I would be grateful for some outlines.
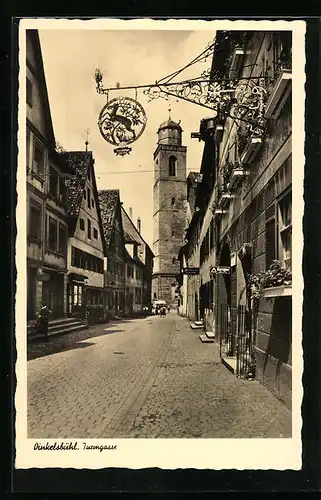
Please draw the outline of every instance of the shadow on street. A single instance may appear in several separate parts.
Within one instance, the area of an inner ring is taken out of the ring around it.
[[[42,339],[34,339],[29,342],[27,348],[27,361],[34,359],[65,351],[94,345],[94,343],[83,343],[82,341],[91,338],[123,332],[124,330],[116,327],[122,326],[118,323],[128,323],[133,320],[127,320],[114,322],[112,324],[108,323],[104,325],[100,325],[83,330],[60,335],[51,335],[48,340]]]

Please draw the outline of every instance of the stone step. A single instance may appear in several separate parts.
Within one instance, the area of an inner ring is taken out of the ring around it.
[[[54,336],[60,335],[64,335],[76,331],[80,331],[88,328],[88,326],[84,324],[80,324],[82,325],[77,325],[68,327],[63,329],[48,332],[49,337]],[[37,333],[36,333],[29,336],[30,339],[44,339],[44,335]]]
[[[84,326],[85,324],[79,320],[73,320],[75,321],[70,321],[62,323],[56,324],[49,324],[49,328],[48,329],[49,333],[52,333],[56,331],[64,330],[68,328],[77,326],[80,327]]]
[[[195,325],[195,322],[194,324],[190,324],[190,327],[193,329],[203,329],[203,325]]]
[[[215,339],[215,335],[214,332],[210,331],[206,331],[206,336],[209,338]]]
[[[213,339],[209,338],[208,338],[206,334],[203,334],[199,336],[200,340],[204,343],[213,343],[214,341]]]
[[[201,321],[196,321],[193,323],[197,326],[203,326],[203,320],[199,320]]]

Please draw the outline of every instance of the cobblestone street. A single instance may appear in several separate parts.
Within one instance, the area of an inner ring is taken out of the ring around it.
[[[220,363],[218,345],[201,343],[198,331],[191,330],[189,321],[172,312],[164,318],[154,317],[113,322],[61,337],[53,337],[47,342],[36,341],[28,346],[28,437],[33,438],[206,438],[268,438],[291,437],[291,412],[258,382],[238,379]]]

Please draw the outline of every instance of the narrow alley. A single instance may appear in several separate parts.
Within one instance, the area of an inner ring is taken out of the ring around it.
[[[291,412],[262,385],[257,381],[248,381],[237,378],[221,364],[218,344],[203,344],[199,339],[199,332],[192,330],[188,320],[171,311],[165,318],[154,316],[139,319],[115,321],[86,330],[61,336],[51,337],[48,342],[34,341],[28,345],[28,438],[252,438],[291,438]]]

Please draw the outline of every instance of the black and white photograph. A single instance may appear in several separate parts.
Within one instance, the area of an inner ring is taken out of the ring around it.
[[[301,21],[256,21],[138,20],[97,19],[90,20],[22,19],[19,29],[19,131],[17,228],[16,365],[16,467],[87,467],[250,469],[297,469],[301,468],[302,334],[302,245],[304,146],[305,23]]]

